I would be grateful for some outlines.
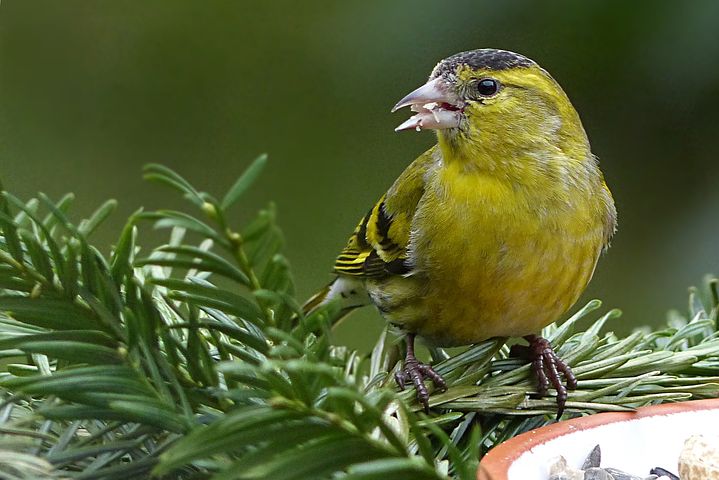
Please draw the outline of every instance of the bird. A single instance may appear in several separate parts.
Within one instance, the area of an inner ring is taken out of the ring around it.
[[[429,394],[425,381],[431,381],[439,389],[447,389],[447,383],[430,365],[419,361],[415,353],[415,338],[437,347],[468,345],[496,337],[522,337],[529,343],[524,348],[534,372],[538,394],[547,394],[550,386],[556,390],[558,418],[563,414],[569,390],[578,387],[570,366],[558,357],[549,341],[539,335],[542,328],[557,320],[573,306],[588,285],[601,254],[607,249],[618,224],[615,204],[579,116],[561,87],[546,70],[524,55],[504,50],[487,48],[458,53],[441,60],[432,71],[427,82],[401,99],[391,111],[409,107],[414,114],[395,130],[435,131],[437,143],[414,160],[362,218],[334,263],[334,279],[305,304],[306,313],[330,302],[338,302],[343,315],[366,305],[374,305],[384,319],[406,339],[406,354],[394,380],[402,390],[411,382],[424,409],[429,410]]]

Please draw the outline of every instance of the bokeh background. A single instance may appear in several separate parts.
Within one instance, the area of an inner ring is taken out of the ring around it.
[[[623,332],[635,325],[662,323],[667,309],[685,305],[687,285],[698,282],[704,273],[719,271],[719,1],[589,1],[577,2],[401,0],[303,1],[197,1],[3,0],[0,6],[0,176],[7,188],[25,198],[40,190],[54,197],[74,190],[79,214],[87,214],[105,198],[118,198],[121,207],[95,241],[108,251],[126,216],[140,206],[154,208],[180,205],[172,193],[141,181],[141,166],[159,161],[179,171],[205,190],[222,193],[249,162],[262,151],[270,153],[271,166],[236,215],[241,220],[272,199],[278,204],[301,297],[328,281],[331,263],[358,219],[412,159],[433,143],[432,133],[392,132],[407,112],[391,115],[388,110],[401,96],[422,83],[437,60],[458,51],[490,46],[519,51],[538,61],[562,84],[579,111],[619,207],[621,227],[611,250],[602,260],[585,298],[598,297],[626,312],[612,327]],[[337,340],[365,347],[382,324],[377,314],[369,310],[348,320]],[[147,242],[158,240],[157,233],[142,231]]]

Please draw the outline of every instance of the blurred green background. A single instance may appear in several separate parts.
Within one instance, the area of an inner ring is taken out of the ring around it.
[[[511,1],[237,1],[3,0],[0,6],[0,176],[10,190],[26,198],[39,190],[56,197],[69,190],[77,194],[77,212],[86,214],[108,197],[120,199],[120,209],[95,240],[108,251],[126,216],[140,206],[154,208],[181,205],[167,190],[141,182],[141,165],[159,161],[181,172],[203,189],[222,193],[255,155],[268,151],[272,164],[237,216],[242,219],[271,199],[277,202],[302,298],[327,281],[333,259],[357,221],[411,160],[434,142],[432,133],[392,132],[407,114],[390,115],[389,108],[402,96],[422,83],[437,60],[458,51],[490,46],[519,51],[538,61],[562,84],[579,111],[619,207],[620,228],[610,252],[602,260],[586,297],[598,297],[626,313],[613,327],[624,332],[634,325],[662,323],[667,308],[684,306],[687,287],[709,271],[719,272],[719,27],[719,1],[615,1],[553,2]],[[337,339],[359,347],[367,344],[382,323],[376,313],[368,311],[350,318]],[[160,237],[146,230],[141,233],[155,241]]]

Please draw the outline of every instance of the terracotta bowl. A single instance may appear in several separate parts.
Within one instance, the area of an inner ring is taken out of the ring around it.
[[[478,472],[478,480],[545,480],[549,478],[548,468],[554,458],[563,455],[569,464],[578,468],[595,445],[600,444],[602,451],[602,466],[616,468],[635,475],[648,475],[651,468],[662,467],[676,473],[678,457],[686,437],[696,434],[719,436],[719,399],[711,399],[643,407],[632,413],[602,413],[561,422],[524,433],[492,449],[482,460]]]

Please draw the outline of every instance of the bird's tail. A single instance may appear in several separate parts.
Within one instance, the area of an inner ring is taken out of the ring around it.
[[[303,312],[306,316],[312,313],[320,307],[332,301],[337,301],[341,311],[331,319],[332,327],[343,319],[351,312],[357,308],[369,304],[370,300],[364,284],[361,280],[350,277],[338,277],[331,282],[308,299],[303,306]]]
[[[302,308],[304,315],[308,315],[313,312],[318,308],[325,303],[328,295],[334,282],[334,281],[324,287],[309,298],[304,304]]]

